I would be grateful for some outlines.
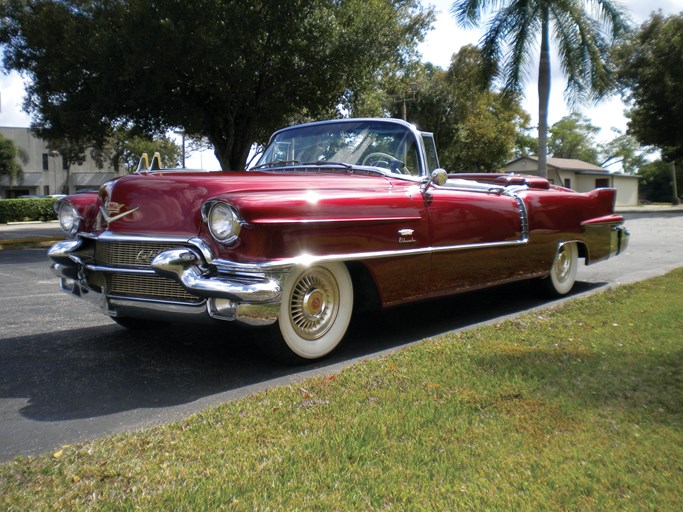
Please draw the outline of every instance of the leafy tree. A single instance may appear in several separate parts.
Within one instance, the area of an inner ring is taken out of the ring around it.
[[[612,37],[618,38],[626,27],[622,13],[615,2],[608,0],[597,0],[589,2],[577,0],[455,0],[452,6],[452,12],[459,23],[466,27],[478,25],[484,12],[496,9],[481,42],[484,68],[490,76],[502,76],[504,80],[504,90],[508,93],[520,93],[527,77],[534,51],[533,45],[540,39],[540,59],[538,72],[539,108],[538,147],[539,167],[542,175],[547,175],[547,153],[548,109],[551,79],[550,62],[550,35],[552,26],[563,70],[567,78],[566,95],[571,103],[578,103],[589,98],[599,98],[613,87],[612,72],[608,58]]]
[[[683,96],[681,92],[683,88],[683,14],[666,17],[659,12],[654,14],[623,44],[615,52],[623,94],[632,107],[627,114],[629,118],[628,130],[641,144],[654,146],[660,149],[664,158],[671,160],[683,160]]]
[[[649,163],[639,169],[638,174],[642,177],[639,183],[639,192],[642,199],[651,202],[670,202],[672,199],[673,177],[671,163],[660,160]],[[676,178],[678,183],[683,183],[683,166],[677,164],[676,169]]]
[[[620,164],[624,172],[630,174],[634,174],[647,163],[647,156],[652,153],[652,148],[642,147],[634,136],[630,134],[621,132],[619,129],[613,128],[614,133],[616,134],[615,138],[601,145],[599,149],[600,161],[601,159],[600,167],[609,167],[613,165]]]
[[[109,162],[117,174],[122,168],[128,173],[134,172],[137,168],[142,154],[147,153],[150,159],[156,151],[160,153],[162,166],[170,168],[176,167],[180,164],[182,148],[166,136],[150,137],[122,129],[115,130],[101,149],[93,149],[92,156],[99,168],[104,166],[105,162]]]
[[[4,67],[19,71],[29,78],[26,107],[33,116],[33,127],[47,140],[67,140],[73,147],[104,147],[114,128],[137,128],[148,134],[161,134],[169,129],[182,127],[187,134],[207,136],[223,168],[243,168],[253,142],[263,142],[272,131],[296,119],[336,115],[336,106],[345,91],[353,91],[357,98],[395,69],[417,58],[416,46],[433,20],[432,8],[424,8],[418,0],[300,0],[288,2],[277,0],[204,0],[182,1],[124,0],[101,2],[90,0],[4,0],[1,9],[0,43],[4,45]]]
[[[19,162],[19,160],[26,163],[28,159],[26,152],[16,146],[13,141],[0,135],[0,176],[7,176],[11,185],[13,181],[23,178],[23,169]]]
[[[576,112],[564,117],[553,125],[549,131],[550,136],[548,143],[549,153],[554,157],[559,158],[576,159],[598,165],[598,149],[594,137],[599,132],[599,128],[591,124],[589,119],[579,113]]]
[[[419,75],[413,77],[418,85],[414,99],[407,104],[408,120],[415,123],[422,129],[433,131],[439,152],[440,164],[450,171],[480,171],[489,172],[499,170],[512,156],[520,127],[528,123],[528,116],[521,108],[518,102],[511,102],[491,90],[491,84],[479,67],[479,50],[473,46],[466,46],[453,56],[449,69],[445,71],[430,64],[424,65]],[[391,110],[394,116],[400,117],[402,106],[401,101],[392,103]],[[398,94],[399,99],[411,96],[405,88],[403,92]]]

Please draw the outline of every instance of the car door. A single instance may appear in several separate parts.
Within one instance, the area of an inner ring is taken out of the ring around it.
[[[430,187],[427,198],[432,252],[430,284],[432,294],[439,295],[463,290],[480,288],[518,278],[526,272],[524,258],[527,235],[526,217],[523,203],[504,191],[502,187],[484,185],[473,182],[458,184],[458,180],[448,180],[447,185]]]

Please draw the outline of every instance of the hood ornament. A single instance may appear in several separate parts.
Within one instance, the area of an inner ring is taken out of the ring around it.
[[[120,213],[121,209],[126,205],[119,203],[107,201],[104,206],[99,208],[101,214],[107,225],[128,215],[138,210],[139,206],[131,210]]]

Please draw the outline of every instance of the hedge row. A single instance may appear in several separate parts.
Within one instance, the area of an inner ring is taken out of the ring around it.
[[[0,223],[20,221],[35,221],[39,220],[43,221],[56,219],[56,215],[52,206],[56,200],[55,198],[35,198],[33,199],[6,199],[0,200]]]

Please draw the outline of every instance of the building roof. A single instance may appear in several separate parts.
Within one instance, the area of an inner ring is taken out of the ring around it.
[[[610,172],[596,165],[592,164],[576,159],[571,159],[548,157],[547,162],[548,166],[551,166],[560,170],[585,171],[599,171],[607,173]],[[534,156],[523,156],[509,162],[505,165],[509,165],[515,162],[526,159],[538,163],[538,158]]]
[[[560,171],[570,171],[579,174],[615,176],[631,178],[640,178],[636,175],[626,174],[622,172],[613,172],[593,164],[576,159],[569,159],[549,157],[547,160],[548,167]],[[505,167],[520,161],[527,160],[537,164],[539,159],[534,156],[522,156],[507,163]],[[534,172],[530,168],[529,172]]]

